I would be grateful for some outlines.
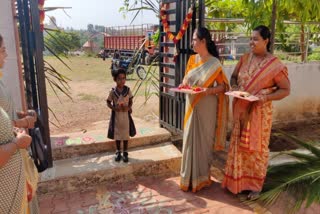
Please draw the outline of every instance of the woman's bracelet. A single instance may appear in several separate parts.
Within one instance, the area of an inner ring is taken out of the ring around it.
[[[29,119],[27,118],[25,118],[27,122],[27,124],[26,128],[31,127],[29,126],[30,122],[29,124]]]
[[[17,141],[17,138],[14,138],[12,141],[12,142],[15,146],[17,151],[19,148]]]

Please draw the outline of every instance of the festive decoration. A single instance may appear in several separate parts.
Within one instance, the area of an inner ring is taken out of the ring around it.
[[[193,4],[188,10],[188,12],[178,33],[176,36],[170,31],[170,28],[168,22],[168,16],[166,12],[167,4],[163,3],[162,4],[160,11],[160,17],[163,25],[164,31],[165,32],[166,32],[168,38],[173,41],[175,45],[178,43],[178,42],[183,36],[188,27],[188,26],[192,19],[193,11]],[[176,58],[179,54],[179,52],[175,46],[174,54],[174,58],[173,60],[175,63],[176,59]]]
[[[38,0],[39,17],[40,21],[40,31],[43,32],[44,28],[44,20],[45,18],[44,5],[45,0]]]
[[[193,6],[191,4],[191,6],[188,10],[188,12],[185,18],[182,26],[181,26],[179,31],[177,35],[175,37],[173,34],[170,30],[170,28],[168,22],[168,16],[166,13],[166,5],[168,4],[163,3],[161,7],[160,14],[162,23],[165,31],[169,39],[173,41],[176,44],[183,36],[188,27],[188,26],[192,19],[193,10]]]

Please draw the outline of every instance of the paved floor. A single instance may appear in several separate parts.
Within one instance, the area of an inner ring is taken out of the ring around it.
[[[206,188],[195,194],[190,192],[184,192],[179,189],[179,176],[174,178],[162,179],[154,180],[156,179],[146,178],[128,184],[116,186],[98,186],[89,191],[83,192],[77,192],[61,193],[53,195],[44,195],[39,198],[40,204],[41,214],[94,214],[99,213],[103,214],[112,213],[202,213],[229,214],[235,213],[239,214],[254,213],[253,209],[241,203],[239,199],[227,191],[221,188],[219,183],[213,183],[210,187]]]

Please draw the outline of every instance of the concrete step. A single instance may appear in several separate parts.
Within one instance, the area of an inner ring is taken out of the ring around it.
[[[129,150],[129,163],[117,162],[114,161],[114,153],[109,152],[60,160],[54,161],[54,166],[44,172],[40,175],[40,181],[38,187],[38,193],[41,194],[79,190],[87,190],[98,184],[111,183],[122,183],[134,180],[140,177],[144,177],[175,176],[179,174],[181,159],[181,153],[172,143],[166,142],[158,145],[146,146],[142,148],[137,148]]]
[[[51,140],[53,160],[58,160],[87,155],[99,153],[110,152],[114,152],[116,149],[114,140],[108,139],[107,136],[107,129],[101,130],[95,130],[84,132],[86,133],[80,132],[63,134],[55,135],[51,136]],[[171,141],[171,133],[164,129],[159,127],[158,124],[146,123],[140,123],[136,124],[137,135],[129,140],[129,148],[142,147],[140,146],[152,145],[165,142]]]

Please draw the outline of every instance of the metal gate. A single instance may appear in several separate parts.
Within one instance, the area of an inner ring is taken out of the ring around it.
[[[188,58],[193,52],[191,48],[192,33],[197,26],[203,26],[204,0],[164,0],[161,2],[167,5],[166,13],[168,17],[168,23],[173,34],[177,35],[191,4],[194,7],[192,21],[181,40],[176,45],[176,49],[179,54],[174,62],[174,57],[175,45],[172,41],[168,40],[164,31],[162,23],[160,23],[160,57],[161,57],[159,74],[160,82],[160,125],[174,133],[182,134],[183,122],[185,110],[185,96],[181,93],[176,93],[169,91],[170,88],[179,86],[183,78]]]
[[[16,0],[16,7],[21,44],[25,85],[27,108],[34,109],[38,112],[39,119],[36,126],[40,128],[43,140],[47,146],[48,150],[49,167],[52,167],[52,155],[51,148],[49,131],[47,98],[46,91],[44,67],[43,54],[44,47],[43,46],[43,34],[40,29],[40,21],[38,4],[38,0]]]

